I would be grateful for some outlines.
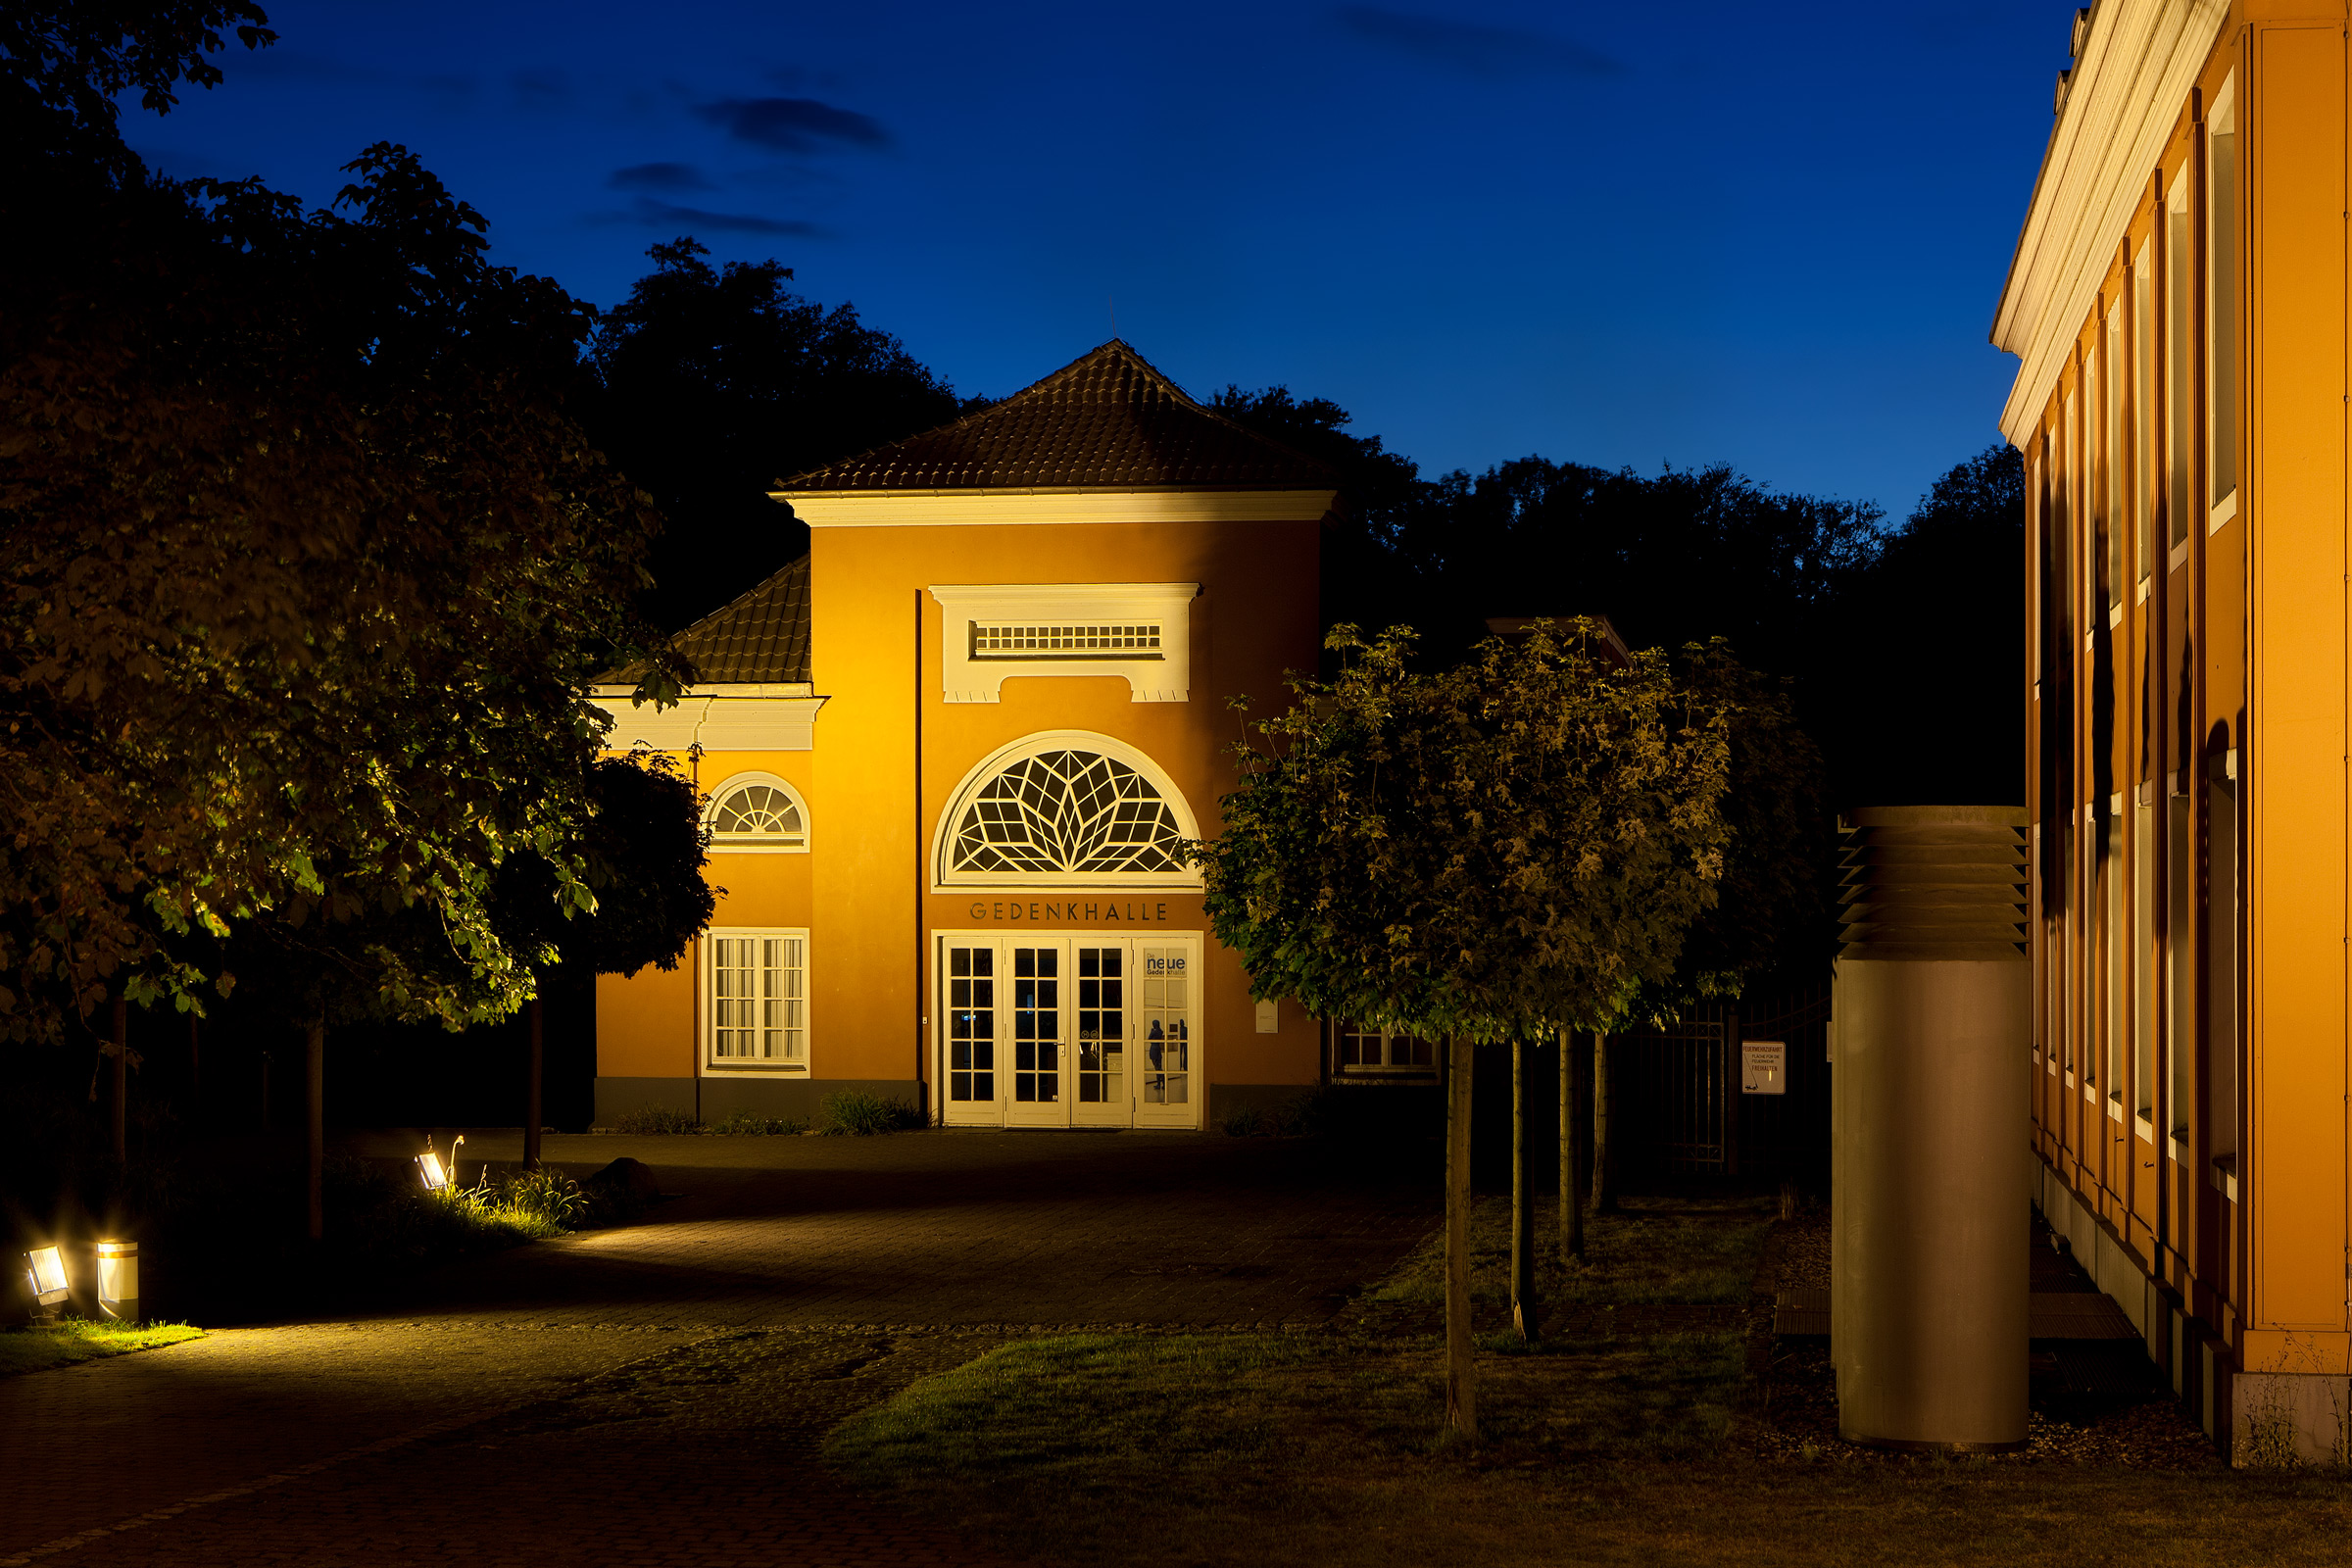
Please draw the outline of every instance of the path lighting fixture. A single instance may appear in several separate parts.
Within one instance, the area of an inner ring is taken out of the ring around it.
[[[62,1250],[54,1245],[29,1250],[24,1256],[26,1267],[26,1280],[36,1307],[36,1315],[44,1320],[55,1316],[57,1309],[69,1297],[69,1285]]]
[[[452,1186],[456,1172],[456,1151],[466,1140],[460,1133],[454,1137],[449,1158],[446,1167],[438,1153],[433,1151],[429,1137],[426,1151],[416,1158],[425,1188],[429,1191],[440,1191]]]
[[[140,1319],[138,1248],[135,1242],[101,1240],[96,1244],[96,1264],[98,1283],[98,1301],[101,1317],[109,1321],[134,1323]]]

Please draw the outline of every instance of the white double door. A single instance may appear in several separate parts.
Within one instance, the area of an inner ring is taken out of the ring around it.
[[[1198,1127],[1202,1088],[1198,1057],[1200,937],[1191,935],[1142,938],[940,933],[935,936],[939,1101],[949,1125]]]

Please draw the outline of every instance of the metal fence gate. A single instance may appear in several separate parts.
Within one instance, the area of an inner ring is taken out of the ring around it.
[[[1617,1035],[1610,1041],[1611,1160],[1623,1180],[1710,1174],[1729,1178],[1826,1181],[1829,1160],[1830,1072],[1826,1057],[1831,987],[1826,981],[1800,990],[1713,1005],[1665,1028]],[[1786,1044],[1787,1083],[1782,1095],[1742,1094],[1740,1043],[1779,1040]]]

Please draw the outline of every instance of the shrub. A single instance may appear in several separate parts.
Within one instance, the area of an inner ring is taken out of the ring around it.
[[[716,1135],[796,1136],[809,1131],[808,1123],[796,1118],[782,1117],[763,1117],[749,1112],[739,1111],[718,1122],[704,1126],[701,1131]]]
[[[626,1134],[648,1135],[690,1134],[702,1131],[702,1125],[689,1112],[663,1107],[646,1107],[622,1113],[614,1122],[614,1131]]]
[[[545,1168],[524,1173],[506,1183],[499,1193],[500,1204],[519,1214],[533,1216],[566,1230],[578,1228],[589,1207],[589,1199],[576,1182],[559,1171]]]
[[[829,1135],[847,1134],[864,1136],[924,1127],[923,1115],[907,1102],[858,1091],[839,1091],[825,1097],[819,1106],[819,1128]]]

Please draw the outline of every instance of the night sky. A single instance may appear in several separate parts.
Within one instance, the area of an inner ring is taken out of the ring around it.
[[[622,296],[653,242],[692,232],[720,259],[780,258],[812,299],[850,301],[965,393],[1010,393],[1116,332],[1200,396],[1231,382],[1331,397],[1430,473],[1527,455],[1641,468],[1727,462],[1780,488],[1876,500],[1899,517],[1942,469],[1988,445],[2014,364],[1984,340],[2044,141],[2074,8],[2016,0],[1804,6],[1355,5],[555,5],[265,1],[281,42],[257,56],[231,46],[225,84],[160,121],[128,107],[125,136],[169,173],[263,177],[313,202],[332,197],[340,164],[376,139],[404,142],[490,219],[496,258],[606,305]]]

